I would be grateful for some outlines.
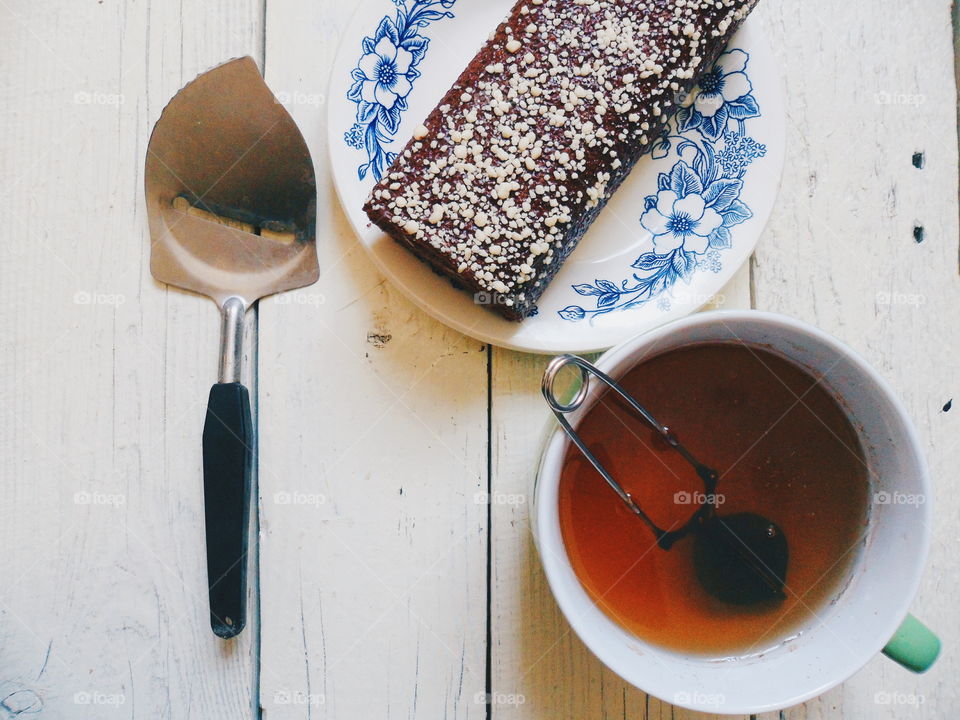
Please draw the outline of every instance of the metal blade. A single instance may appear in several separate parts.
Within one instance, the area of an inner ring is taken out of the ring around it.
[[[315,244],[316,189],[314,171],[308,148],[295,123],[264,82],[252,57],[237,58],[203,73],[173,96],[155,126],[148,145],[145,169],[145,190],[152,243],[151,272],[157,280],[210,296],[220,304],[229,296],[240,296],[247,305],[266,295],[311,284],[319,277]],[[215,215],[229,222],[214,220]]]

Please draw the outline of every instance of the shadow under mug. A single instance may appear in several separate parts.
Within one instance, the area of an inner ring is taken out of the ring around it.
[[[559,523],[558,485],[569,440],[559,426],[548,438],[537,477],[533,513],[533,533],[551,590],[574,631],[603,663],[634,686],[665,701],[694,710],[725,714],[748,714],[777,710],[803,702],[846,680],[880,651],[909,669],[919,673],[931,667],[941,648],[936,636],[908,612],[921,577],[930,542],[932,490],[919,440],[902,404],[879,374],[850,348],[816,328],[784,316],[758,311],[715,311],[693,315],[628,340],[603,354],[594,364],[616,380],[643,359],[684,346],[708,342],[741,342],[777,353],[806,369],[839,401],[859,433],[870,474],[870,507],[866,538],[846,582],[830,604],[813,613],[798,636],[755,654],[716,660],[657,647],[626,631],[597,607],[581,585],[566,554]],[[574,428],[603,391],[602,383],[592,384],[581,407],[568,416]]]

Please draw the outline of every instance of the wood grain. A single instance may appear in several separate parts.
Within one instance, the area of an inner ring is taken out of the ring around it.
[[[263,635],[260,692],[265,718],[484,717],[487,547],[487,347],[427,318],[377,273],[356,240],[334,196],[327,164],[326,109],[316,96],[326,91],[326,73],[353,5],[270,0],[267,10],[266,80],[280,97],[305,99],[287,105],[304,132],[319,172],[318,237],[321,277],[316,286],[261,305],[260,366],[262,543],[260,555]]]
[[[858,4],[820,2],[762,7],[786,78],[788,115],[788,151],[780,201],[755,258],[754,289],[757,307],[791,314],[819,326],[848,343],[879,370],[903,399],[925,445],[936,494],[933,548],[913,612],[934,628],[944,642],[944,654],[929,673],[917,677],[880,656],[842,686],[805,705],[785,712],[786,718],[869,717],[949,718],[960,706],[956,684],[960,622],[954,599],[960,590],[954,524],[960,507],[951,486],[958,457],[958,414],[943,408],[957,393],[956,349],[960,342],[958,248],[956,88],[954,74],[950,2],[905,3],[885,0],[871,4],[868,18]]]
[[[0,324],[3,328],[0,439],[4,484],[0,612],[0,717],[35,714],[46,718],[247,716],[252,712],[255,624],[238,640],[225,644],[210,633],[207,613],[199,439],[207,393],[217,374],[218,313],[212,302],[154,283],[148,270],[149,246],[142,196],[142,170],[148,134],[168,98],[197,73],[227,57],[261,49],[262,14],[255,0],[186,0],[179,4],[2,2],[0,19],[5,29],[0,50],[4,72],[0,158],[4,221],[0,243]]]

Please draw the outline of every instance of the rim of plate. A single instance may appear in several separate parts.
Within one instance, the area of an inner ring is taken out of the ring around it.
[[[785,157],[786,130],[783,79],[763,29],[763,20],[752,14],[731,40],[749,32],[748,53],[761,56],[765,76],[764,99],[769,137],[764,136],[769,159],[766,174],[753,177],[751,188],[766,182],[766,203],[753,209],[747,233],[742,232],[725,251],[722,273],[698,273],[688,286],[690,300],[650,318],[640,315],[649,304],[618,311],[619,323],[601,328],[587,320],[576,322],[536,316],[515,323],[470,300],[466,291],[454,288],[450,282],[374,226],[360,209],[352,210],[347,197],[346,178],[356,178],[355,166],[339,167],[337,154],[343,152],[342,105],[338,102],[359,52],[361,38],[375,30],[378,15],[397,7],[392,0],[363,0],[354,11],[341,38],[330,72],[326,116],[327,159],[340,206],[358,240],[379,271],[416,306],[441,323],[482,342],[507,349],[540,354],[605,351],[635,335],[679,319],[700,310],[728,284],[750,258],[770,218],[780,190]],[[398,132],[391,149],[399,151],[408,136]],[[493,0],[503,5],[503,17],[513,5],[512,0]],[[563,271],[559,270],[541,300],[548,296]],[[409,112],[400,124],[401,129],[414,118]],[[583,244],[583,239],[565,263],[566,267]],[[471,0],[456,0],[453,12]],[[611,211],[605,206],[599,217]],[[584,239],[589,243],[589,229]]]

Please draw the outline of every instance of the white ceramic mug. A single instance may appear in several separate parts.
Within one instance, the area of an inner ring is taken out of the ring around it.
[[[914,671],[926,670],[939,652],[939,640],[907,612],[918,586],[930,542],[931,490],[925,460],[915,431],[903,407],[883,378],[850,348],[816,328],[784,316],[755,311],[717,311],[694,315],[633,338],[607,352],[594,364],[616,380],[642,360],[679,347],[706,342],[743,342],[770,350],[809,370],[844,407],[859,433],[871,476],[871,499],[866,542],[846,582],[830,604],[817,610],[797,637],[756,654],[722,660],[689,655],[652,645],[622,628],[595,605],[578,580],[566,552],[559,523],[558,487],[563,461],[570,441],[559,426],[548,439],[538,474],[533,515],[535,539],[551,589],[573,629],[598,658],[627,681],[646,692],[671,703],[699,711],[735,714],[757,713],[785,708],[817,696],[851,676],[881,650]],[[574,428],[604,388],[601,382],[593,382],[581,407],[568,416]]]

